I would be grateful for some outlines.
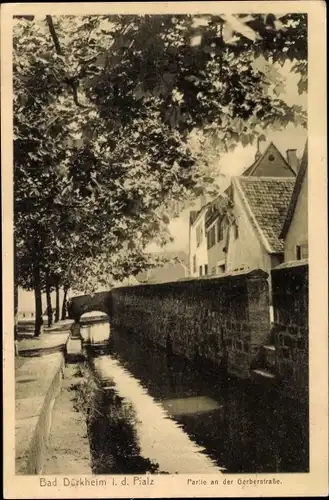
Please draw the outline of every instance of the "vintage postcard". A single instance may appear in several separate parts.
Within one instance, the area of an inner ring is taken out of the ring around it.
[[[328,492],[328,366],[326,78],[326,7],[323,1],[30,3],[4,4],[1,15],[2,219],[3,248],[4,498],[50,498],[281,497],[327,496]]]

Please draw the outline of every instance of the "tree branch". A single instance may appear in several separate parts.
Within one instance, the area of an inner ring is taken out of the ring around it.
[[[53,23],[52,16],[48,15],[46,17],[46,21],[52,38],[56,51],[58,55],[62,55],[62,53],[58,37]]]
[[[63,55],[57,34],[53,23],[52,16],[48,15],[46,17],[46,21],[55,47],[56,53],[59,55]],[[74,102],[78,107],[83,108],[87,108],[87,106],[82,105],[78,100],[78,93],[77,89],[79,84],[77,79],[72,77],[68,77],[65,79],[65,83],[72,89],[73,98]]]

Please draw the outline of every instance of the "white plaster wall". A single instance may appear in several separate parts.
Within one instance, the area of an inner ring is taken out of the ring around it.
[[[294,213],[288,232],[285,239],[284,259],[285,261],[296,260],[296,246],[307,243],[308,241],[308,187],[307,174],[306,172],[303,182]]]
[[[234,213],[237,219],[239,231],[239,237],[235,240],[234,228],[230,227],[230,234],[226,264],[228,272],[238,268],[244,267],[247,269],[262,269],[270,273],[271,265],[271,260],[265,249],[261,243],[247,213],[245,212],[241,198],[235,187],[234,188],[234,198],[235,202],[234,209]]]
[[[189,255],[190,271],[190,276],[199,276],[199,268],[202,264],[203,268],[203,276],[204,274],[204,266],[208,264],[208,260],[207,243],[205,232],[205,213],[199,215],[199,218],[195,222],[191,228],[190,235],[190,251]],[[197,248],[196,231],[200,224],[203,226],[203,235],[202,240],[199,246]],[[194,273],[193,266],[193,258],[194,254],[196,257],[196,270]]]
[[[215,225],[216,227],[216,244],[208,250],[208,260],[209,274],[212,274],[212,269],[215,268],[215,274],[220,274],[220,271],[218,270],[218,266],[223,264],[226,260],[226,254],[223,249],[227,246],[227,235],[228,227],[227,223],[223,228],[223,239],[217,243],[217,219],[210,227],[208,230]]]

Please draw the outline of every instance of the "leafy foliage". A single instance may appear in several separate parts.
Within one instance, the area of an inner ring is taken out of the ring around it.
[[[144,251],[148,242],[155,238],[163,245],[168,239],[166,206],[170,200],[182,200],[205,189],[216,191],[207,150],[214,138],[226,150],[253,142],[270,124],[283,128],[290,122],[306,125],[306,115],[300,107],[287,105],[280,95],[285,88],[277,68],[288,60],[293,61],[293,70],[300,75],[299,92],[307,90],[307,21],[304,15],[289,14],[279,17],[267,15],[205,16],[68,16],[39,18],[23,15],[16,19],[14,30],[14,92],[15,230],[19,283],[26,288],[36,288],[34,268],[40,273],[40,287],[50,278],[51,285],[91,289],[98,283],[122,278],[156,264]],[[191,147],[191,137],[196,131],[201,134],[202,147],[197,154]]]

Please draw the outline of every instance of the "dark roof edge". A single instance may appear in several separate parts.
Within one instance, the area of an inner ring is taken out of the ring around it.
[[[306,142],[303,155],[293,191],[288,209],[286,218],[283,225],[279,238],[284,239],[288,231],[294,215],[297,203],[307,168],[308,164],[308,142]]]

